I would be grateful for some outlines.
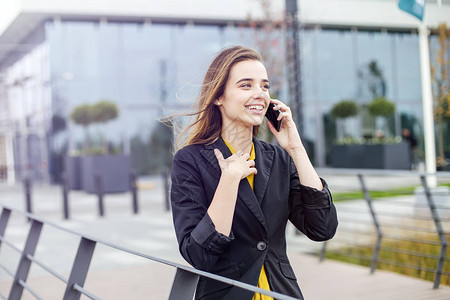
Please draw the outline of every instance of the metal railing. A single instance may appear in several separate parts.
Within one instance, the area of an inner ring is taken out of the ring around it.
[[[101,218],[105,216],[105,198],[106,194],[104,190],[104,178],[99,174],[95,174],[95,194],[97,197],[97,204],[98,214]],[[137,177],[136,173],[132,170],[129,175],[129,192],[131,196],[131,206],[133,214],[138,214],[140,209],[138,191]],[[65,174],[61,178],[61,183],[63,216],[66,220],[70,219],[71,214],[70,209],[70,191],[68,180]],[[23,186],[26,212],[33,214],[33,181],[27,176],[23,181]],[[170,185],[170,172],[167,168],[161,173],[163,180],[164,205],[166,211],[170,211],[170,199],[169,195]]]
[[[170,300],[192,300],[194,295],[198,280],[202,276],[253,292],[262,294],[283,300],[294,300],[295,298],[275,292],[264,290],[248,284],[199,270],[167,260],[134,251],[115,244],[81,234],[58,225],[54,223],[36,216],[29,213],[3,206],[0,218],[0,247],[8,247],[20,254],[20,259],[16,271],[12,271],[2,262],[0,262],[0,269],[12,278],[13,280],[8,296],[0,294],[1,299],[17,300],[21,298],[25,289],[37,299],[43,299],[39,294],[39,290],[33,289],[27,282],[28,277],[31,265],[35,264],[52,276],[62,281],[65,285],[65,291],[62,299],[66,300],[79,299],[83,295],[91,299],[100,299],[100,297],[85,289],[84,286],[96,245],[100,244],[114,249],[123,252],[149,260],[175,268],[176,272],[173,280],[168,298]],[[35,252],[38,245],[40,236],[44,226],[49,226],[65,233],[74,235],[79,237],[78,249],[73,263],[71,267],[70,277],[66,278],[50,267],[47,263],[40,260],[35,257]],[[30,220],[31,224],[23,249],[21,249],[5,238],[5,233],[12,213],[16,213],[24,216]]]
[[[319,173],[326,178],[326,173],[344,175],[357,178],[366,205],[358,205],[350,200],[337,203],[340,222],[338,232],[333,240],[324,243],[320,253],[320,260],[324,259],[328,253],[362,261],[369,265],[371,274],[382,264],[399,267],[405,269],[411,269],[421,272],[434,273],[434,279],[433,288],[439,288],[442,276],[450,276],[450,272],[444,271],[444,265],[450,263],[450,258],[447,254],[448,244],[447,238],[450,237],[450,195],[444,196],[444,203],[436,204],[436,194],[428,187],[427,177],[450,181],[450,172],[439,172],[435,174],[429,174],[407,171],[366,170],[330,169]],[[420,179],[423,194],[410,192],[407,196],[401,194],[384,198],[372,199],[366,179],[374,176],[388,176],[393,180],[397,177]],[[379,256],[381,252],[398,254],[416,258],[417,265],[410,261],[402,262],[393,259]],[[424,253],[420,248],[428,245],[439,248],[439,254]],[[432,260],[435,268],[423,266],[419,260]],[[398,245],[402,242],[408,243],[409,250]],[[352,249],[360,249],[360,251],[352,251]],[[422,196],[424,201],[419,201]]]

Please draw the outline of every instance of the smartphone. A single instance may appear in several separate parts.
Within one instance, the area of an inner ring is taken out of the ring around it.
[[[280,131],[281,123],[282,120],[278,121],[277,119],[279,115],[280,111],[278,109],[277,111],[273,110],[273,109],[275,105],[272,103],[270,103],[265,115],[267,118],[275,128],[278,131]]]

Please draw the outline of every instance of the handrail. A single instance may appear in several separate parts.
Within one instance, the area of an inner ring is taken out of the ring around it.
[[[4,230],[7,224],[7,220],[12,212],[17,213],[26,217],[33,222],[29,234],[25,248],[22,252],[22,258],[15,276],[16,280],[11,289],[9,300],[20,299],[24,287],[26,289],[37,298],[41,300],[36,291],[34,291],[26,284],[26,280],[31,263],[35,263],[42,267],[55,277],[67,283],[66,291],[63,299],[79,299],[81,294],[93,299],[101,299],[83,288],[84,282],[87,275],[94,248],[97,243],[129,254],[137,256],[176,268],[176,272],[170,295],[168,300],[175,300],[192,299],[193,294],[189,296],[187,290],[194,292],[198,280],[200,276],[215,280],[253,292],[263,294],[281,300],[292,300],[299,299],[293,297],[259,288],[246,283],[241,282],[200,270],[168,260],[135,251],[107,241],[77,232],[73,230],[63,227],[53,222],[23,211],[5,206],[3,206],[3,211],[0,220],[0,247],[2,242],[6,243],[3,237]],[[57,273],[36,260],[33,256],[43,224],[73,235],[79,236],[81,239],[76,257],[72,267],[72,271],[69,280],[67,280]]]
[[[443,271],[445,263],[450,261],[446,256],[448,243],[446,235],[450,232],[444,230],[443,223],[449,224],[450,220],[448,216],[450,208],[448,205],[440,205],[435,203],[434,195],[428,186],[427,177],[442,178],[450,179],[450,172],[443,172],[429,173],[412,171],[390,170],[355,169],[338,169],[318,168],[317,172],[322,176],[335,174],[353,176],[359,180],[360,185],[359,189],[363,194],[367,205],[364,211],[362,206],[353,207],[348,204],[337,210],[346,215],[340,218],[341,228],[340,232],[354,236],[363,232],[364,238],[374,236],[376,242],[366,240],[367,249],[371,243],[373,248],[371,263],[371,273],[375,271],[376,263],[390,264],[407,268],[413,268],[434,273],[434,279],[433,288],[438,289],[442,275],[447,276],[448,272]],[[370,193],[363,178],[371,176],[392,177],[409,177],[419,179],[413,185],[422,186],[424,191],[420,193],[423,202],[416,202],[409,203],[403,200],[397,201],[372,201]],[[379,258],[380,250],[400,253],[407,255],[416,255],[437,261],[435,269],[409,265]],[[406,241],[411,243],[426,244],[440,247],[439,255],[432,255],[422,254],[416,251],[410,251],[400,248],[393,248],[387,245],[383,246],[385,240],[392,241]],[[326,251],[332,252],[341,255],[352,257],[358,256],[341,250],[343,245],[353,247],[352,243],[345,240],[341,241],[335,239],[330,242],[324,243],[320,255],[320,261],[326,256]],[[412,231],[435,234],[436,240],[429,240],[415,237],[410,235]],[[367,226],[370,226],[369,220],[371,220],[375,235],[370,233]],[[365,226],[363,231],[354,229],[358,224]],[[404,210],[409,207],[414,209],[413,215]],[[339,247],[329,247],[330,243],[338,243]],[[351,228],[342,225],[347,222],[351,224]],[[429,228],[422,227],[423,224],[430,224]],[[396,219],[402,221],[395,225]],[[404,230],[411,231],[405,235]],[[412,222],[412,224],[403,224],[406,222]],[[378,208],[378,204],[383,205]],[[443,213],[444,217],[439,214]]]
[[[417,171],[409,170],[400,170],[378,169],[368,169],[346,168],[316,168],[317,174],[325,174],[348,175],[355,175],[359,174],[376,176],[374,175],[385,176],[398,176],[415,177],[417,178],[421,176],[435,176],[439,178],[446,178],[450,177],[450,171],[440,171],[432,173],[426,172]]]

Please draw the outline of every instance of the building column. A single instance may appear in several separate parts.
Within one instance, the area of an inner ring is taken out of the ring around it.
[[[16,180],[15,168],[14,157],[13,140],[13,136],[10,134],[6,134],[5,137],[5,146],[6,156],[7,176],[7,181],[8,185],[12,185],[15,184]]]

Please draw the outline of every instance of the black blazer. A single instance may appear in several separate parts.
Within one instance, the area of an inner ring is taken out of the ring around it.
[[[222,152],[225,158],[232,154],[221,137],[212,145],[190,145],[178,151],[174,158],[172,177],[171,200],[174,224],[181,254],[195,268],[251,284],[256,287],[263,263],[271,290],[303,299],[294,273],[286,254],[285,228],[288,220],[312,240],[323,241],[332,238],[337,228],[337,214],[326,183],[322,180],[324,187],[323,191],[301,185],[295,165],[287,152],[283,148],[254,139],[256,157],[255,161],[258,172],[254,179],[254,192],[246,178],[240,182],[231,233],[229,237],[218,233],[206,212],[212,200],[221,175],[221,171],[213,151],[216,147]],[[254,293],[216,281],[201,277],[198,284],[195,299],[252,299]]]

